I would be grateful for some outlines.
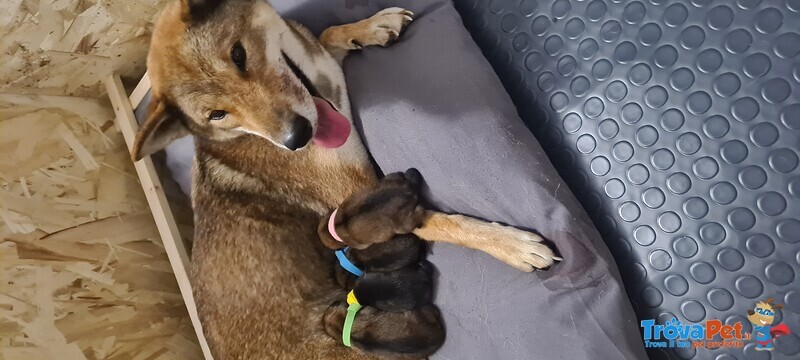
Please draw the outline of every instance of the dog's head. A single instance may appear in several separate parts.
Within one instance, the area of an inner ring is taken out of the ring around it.
[[[347,244],[340,243],[331,236],[329,229],[330,214],[322,219],[318,227],[318,233],[323,244],[330,248],[337,249],[348,245],[355,249],[365,249],[372,244],[385,242],[397,235],[409,233],[421,225],[424,219],[424,209],[420,204],[420,198],[419,194],[422,183],[422,178],[418,170],[411,168],[404,173],[400,172],[386,175],[375,187],[356,193],[342,203],[336,212],[333,222],[336,232]]]
[[[757,303],[754,309],[746,311],[748,315],[748,319],[753,325],[760,326],[770,325],[774,322],[775,316],[775,310],[783,308],[783,304],[773,304],[774,298],[769,298],[765,301],[761,301]]]
[[[293,151],[304,148],[318,132],[318,124],[324,116],[335,124],[326,124],[328,137],[334,126],[334,140],[343,143],[349,133],[349,122],[327,101],[320,97],[308,76],[300,69],[319,59],[306,60],[315,54],[331,59],[317,43],[301,43],[303,34],[288,24],[264,0],[176,0],[164,9],[154,29],[148,61],[148,69],[153,96],[148,115],[136,139],[132,156],[137,160],[163,148],[173,140],[188,134],[215,140],[223,140],[246,134],[259,136],[282,148]],[[322,141],[322,146],[329,147],[330,142]]]

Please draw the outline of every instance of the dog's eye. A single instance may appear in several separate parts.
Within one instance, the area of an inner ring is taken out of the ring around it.
[[[238,69],[243,72],[246,71],[246,52],[244,48],[240,42],[237,42],[232,48],[230,53],[231,59]]]
[[[208,118],[209,120],[216,121],[221,120],[225,118],[227,114],[227,112],[223,110],[214,110],[209,113]]]

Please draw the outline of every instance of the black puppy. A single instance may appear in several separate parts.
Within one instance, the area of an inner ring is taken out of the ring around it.
[[[397,270],[386,272],[368,272],[356,280],[353,290],[355,296],[361,305],[374,307],[384,311],[400,311],[411,310],[421,306],[431,304],[433,295],[432,266],[426,259]]]
[[[364,307],[357,315],[350,334],[353,347],[389,359],[418,359],[425,358],[440,348],[445,339],[445,330],[441,319],[439,310],[433,305],[426,305],[413,310],[398,312],[381,311],[371,307]],[[338,341],[342,341],[344,324],[348,305],[340,301],[332,304],[327,308],[323,317],[323,325],[327,333]]]
[[[364,249],[348,249],[342,252],[348,262],[358,269],[369,274],[377,272],[388,272],[400,269],[415,263],[423,257],[424,249],[424,243],[415,234],[401,234],[394,237],[388,241],[374,244]],[[341,266],[336,266],[335,271],[335,276],[338,283],[344,288],[351,289],[355,286],[356,276]]]
[[[422,182],[421,174],[417,170],[412,168],[403,173],[399,172],[387,175],[373,187],[353,194],[337,208],[321,219],[317,229],[318,235],[323,245],[334,250],[342,249],[348,246],[352,249],[365,249],[371,245],[386,242],[390,240],[397,235],[410,233],[422,224],[425,214],[425,210],[420,204],[420,198],[419,194]]]

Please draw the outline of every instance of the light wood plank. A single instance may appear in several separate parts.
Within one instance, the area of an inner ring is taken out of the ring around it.
[[[152,159],[148,156],[134,164],[162,240],[188,311],[205,358],[209,360],[213,360],[208,344],[204,336],[199,318],[188,275],[188,268],[190,260],[188,253],[181,239],[177,224],[171,210],[154,165]],[[127,97],[119,75],[113,75],[108,77],[105,83],[113,108],[116,114],[116,121],[130,150],[132,149],[135,137],[138,130],[138,124],[135,118],[132,106],[132,100]],[[146,91],[139,89],[143,85],[139,83],[136,99],[138,104]],[[144,80],[149,86],[149,81],[146,76]]]
[[[133,91],[130,97],[131,107],[135,109],[139,105],[146,94],[149,90],[151,86],[147,71],[144,75]]]

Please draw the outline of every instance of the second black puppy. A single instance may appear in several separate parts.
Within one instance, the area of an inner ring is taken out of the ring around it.
[[[400,269],[414,263],[423,258],[424,244],[415,234],[400,234],[385,242],[373,244],[365,249],[354,249],[338,250],[343,253],[336,256],[343,256],[346,258],[339,261],[349,263],[361,273],[388,272]],[[357,276],[342,266],[337,266],[335,270],[335,277],[337,281],[343,288],[350,289],[354,288]]]
[[[380,310],[389,311],[400,311],[411,310],[421,306],[431,304],[433,295],[432,270],[432,264],[425,259],[414,264],[409,265],[397,270],[386,272],[368,272],[356,280],[353,290],[355,296],[361,305],[374,307]]]
[[[345,266],[338,266],[336,270],[336,278],[343,287],[353,289],[354,294],[361,304],[367,306],[372,306],[385,311],[399,311],[410,310],[420,306],[430,304],[433,296],[432,265],[426,260],[422,259],[423,243],[419,238],[412,234],[401,234],[385,242],[373,244],[365,249],[348,249],[345,254],[346,258],[351,264],[364,272],[362,276],[358,277],[345,270]]]

